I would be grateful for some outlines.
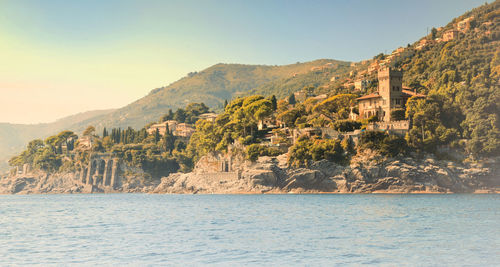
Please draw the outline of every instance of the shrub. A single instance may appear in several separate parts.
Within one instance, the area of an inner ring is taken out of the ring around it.
[[[357,129],[360,129],[362,124],[361,122],[352,120],[338,120],[333,124],[333,128],[338,131],[343,132],[348,132],[353,131]]]
[[[405,118],[405,110],[403,109],[395,109],[391,111],[391,120],[393,121],[397,121],[404,120]]]
[[[370,149],[378,151],[382,154],[394,157],[400,154],[405,154],[408,150],[408,146],[406,140],[402,137],[395,135],[390,135],[385,132],[379,131],[367,131],[361,134],[359,144],[359,148],[364,149]]]

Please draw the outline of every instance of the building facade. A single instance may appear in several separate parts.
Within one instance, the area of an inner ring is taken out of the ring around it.
[[[425,97],[425,95],[418,94],[410,89],[408,88],[403,88],[402,82],[403,74],[401,71],[386,67],[380,69],[378,73],[378,81],[379,83],[378,92],[363,96],[357,99],[360,118],[368,118],[373,116],[377,116],[379,121],[387,122],[391,121],[391,111],[395,109],[404,109],[407,101],[411,96],[421,97]]]

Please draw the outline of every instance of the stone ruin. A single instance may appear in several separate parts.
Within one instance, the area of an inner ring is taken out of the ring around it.
[[[111,155],[107,154],[100,155],[98,154],[91,155],[87,166],[81,168],[80,173],[80,179],[83,184],[106,187],[108,186],[114,189],[118,183],[120,166],[120,159],[111,157]]]

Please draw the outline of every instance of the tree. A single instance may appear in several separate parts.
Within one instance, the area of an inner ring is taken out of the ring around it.
[[[74,132],[66,130],[67,131],[63,131],[57,135],[57,139],[59,139],[58,144],[64,143],[68,152],[72,150],[73,150],[73,145],[76,139],[77,141],[78,137]]]
[[[162,142],[164,150],[170,154],[171,156],[173,151],[175,147],[175,143],[176,139],[174,135],[170,131],[168,128],[168,124],[166,127],[166,131],[162,138]]]
[[[186,119],[186,113],[184,109],[179,109],[175,112],[174,116],[174,120],[178,121],[176,122],[184,123]]]
[[[288,98],[288,103],[291,105],[295,105],[296,103],[295,95],[292,93]]]
[[[407,135],[407,141],[409,145],[415,148],[423,149],[431,152],[435,151],[436,146],[449,144],[460,136],[459,131],[463,117],[458,108],[453,104],[444,96],[435,94],[431,94],[424,99],[420,99],[413,97],[408,100],[407,105],[406,116],[410,119],[412,126]]]
[[[103,136],[102,134],[103,138],[108,136],[108,132],[104,126],[103,132]]]
[[[340,94],[328,98],[317,104],[313,107],[312,111],[316,113],[320,113],[328,118],[333,121],[339,119],[347,119],[349,112],[350,107],[356,104],[356,100],[357,96],[353,94]]]
[[[397,121],[404,120],[405,118],[405,110],[403,109],[394,109],[392,110],[391,111],[391,120],[393,121]]]
[[[357,121],[351,120],[338,120],[333,123],[333,128],[338,131],[341,132],[350,132],[361,128],[362,124],[362,123]]]
[[[437,38],[437,30],[434,26],[431,30],[431,39],[433,40]]]
[[[275,111],[276,111],[278,107],[277,102],[276,96],[274,95],[273,94],[270,98],[270,100],[272,104],[272,110]]]
[[[157,127],[154,133],[154,137],[155,143],[158,143],[160,141],[161,137],[160,133],[158,128]]]
[[[83,136],[93,136],[96,130],[94,126],[88,126],[84,132],[83,131]]]

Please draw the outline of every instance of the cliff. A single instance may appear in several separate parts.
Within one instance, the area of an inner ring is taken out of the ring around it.
[[[500,169],[499,158],[493,159],[487,162],[471,164],[460,164],[450,161],[438,160],[429,155],[418,159],[408,157],[388,158],[368,150],[352,158],[349,164],[345,166],[324,160],[315,162],[308,168],[289,168],[286,163],[286,155],[275,157],[260,157],[255,163],[236,157],[229,159],[214,155],[208,155],[202,158],[191,173],[175,173],[161,179],[161,181],[148,179],[139,169],[124,167],[123,173],[115,187],[84,184],[77,173],[62,173],[50,174],[38,171],[0,178],[0,194],[84,193],[162,193],[185,194],[252,194],[273,193],[277,194],[290,193],[500,193]],[[221,160],[226,164],[221,172]]]
[[[192,173],[183,174],[177,173],[164,178],[153,193],[195,193],[212,194],[247,193],[475,193],[489,193],[500,192],[500,170],[497,166],[498,159],[488,163],[463,165],[448,161],[440,161],[430,156],[420,159],[406,158],[387,158],[370,151],[366,151],[353,158],[348,166],[342,166],[326,160],[315,162],[308,168],[287,168],[285,155],[273,158],[269,157],[261,157],[257,162],[253,163],[246,161],[233,168],[238,171],[214,173],[212,169],[202,169],[207,166],[198,165]]]

